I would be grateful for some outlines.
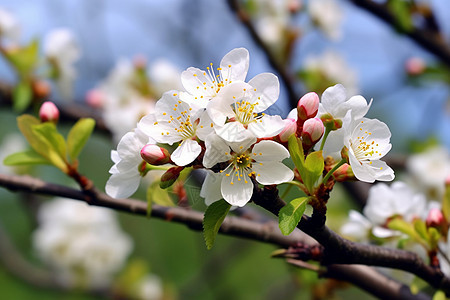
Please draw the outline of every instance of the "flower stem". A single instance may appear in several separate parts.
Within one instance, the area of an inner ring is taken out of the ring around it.
[[[320,147],[319,151],[322,150],[323,150],[325,142],[328,136],[331,131],[331,130],[330,126],[326,126],[325,129],[325,133],[324,133],[322,141]]]
[[[328,180],[331,175],[341,166],[345,163],[346,163],[346,161],[345,159],[341,159],[325,176],[323,179],[322,183],[325,184]]]

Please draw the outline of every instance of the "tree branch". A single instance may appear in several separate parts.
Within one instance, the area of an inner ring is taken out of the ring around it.
[[[146,203],[138,200],[130,199],[115,199],[101,193],[97,193],[97,198],[93,199],[81,191],[63,186],[44,182],[39,179],[28,176],[17,176],[0,174],[0,185],[12,191],[19,191],[47,195],[64,197],[84,201],[92,205],[101,206],[135,214],[145,216],[147,213]],[[272,222],[263,224],[230,216],[225,219],[219,231],[223,234],[245,238],[273,244],[287,248],[292,244],[302,242],[306,244],[312,244],[311,239],[299,231],[295,231],[289,236],[284,236],[279,233],[276,223]],[[366,277],[369,281],[364,283],[360,282],[360,275],[357,271],[354,276],[352,274],[353,266],[343,266],[337,267],[328,264],[327,269],[332,268],[329,274],[325,271],[321,273],[322,277],[329,277],[339,279],[339,272],[346,272],[345,280],[358,286],[372,294],[374,290],[379,289],[379,286],[370,286],[372,282],[378,282],[382,281],[389,282],[389,285],[383,286],[386,294],[393,295],[397,295],[403,290],[408,290],[406,286],[393,280],[387,278],[380,274],[371,272]],[[156,205],[152,205],[152,217],[161,219],[166,221],[184,224],[194,230],[201,230],[203,216],[200,212],[174,207],[169,208]],[[416,299],[414,295],[410,294],[406,299]],[[278,209],[282,206],[278,203]]]
[[[408,32],[403,33],[408,36],[423,48],[427,50],[435,55],[444,63],[448,66],[450,66],[450,48],[444,41],[441,36],[433,31],[415,28]],[[388,10],[384,4],[380,4],[370,0],[349,0],[357,6],[366,10],[372,14],[379,18],[388,24],[395,28],[396,24],[396,19],[395,15]]]
[[[269,63],[275,71],[280,77],[285,86],[286,90],[287,90],[289,103],[291,107],[296,107],[299,99],[298,93],[296,93],[294,85],[294,80],[292,76],[285,67],[280,64],[269,48],[260,37],[252,23],[250,17],[246,11],[241,7],[238,0],[227,0],[228,5],[232,12],[236,15],[239,20],[249,32],[250,36],[256,44],[264,53]]]
[[[325,224],[325,216],[314,211],[312,217],[303,216],[297,227],[301,230],[315,239],[324,247],[321,263],[324,265],[339,264],[360,264],[392,268],[403,270],[411,273],[421,278],[433,287],[444,291],[450,295],[450,278],[446,277],[442,272],[427,265],[414,253],[407,251],[371,245],[361,244],[352,242],[343,238],[330,229]],[[283,200],[279,198],[277,190],[269,187],[262,189],[257,189],[252,199],[256,204],[261,206],[276,215],[278,215],[280,210],[285,204]]]

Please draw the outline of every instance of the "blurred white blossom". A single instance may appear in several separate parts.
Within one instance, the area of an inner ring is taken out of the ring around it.
[[[139,281],[137,285],[137,289],[136,296],[137,300],[158,300],[163,299],[164,293],[163,288],[163,284],[160,278],[153,274],[148,274]]]
[[[432,200],[441,201],[445,187],[445,178],[450,175],[450,154],[447,148],[440,146],[438,146],[428,149],[424,152],[412,155],[408,159],[406,165],[407,165],[407,169],[412,176],[413,184],[417,189],[425,192],[431,201]]]
[[[2,8],[0,8],[0,38],[4,37],[8,38],[11,42],[17,42],[19,38],[20,34],[20,25],[16,18],[9,12],[5,10]]]
[[[67,100],[72,100],[73,92],[73,83],[76,78],[77,73],[74,66],[75,62],[80,58],[81,52],[72,30],[65,28],[60,28],[51,31],[44,37],[43,48],[44,54],[51,66],[51,72],[50,76],[55,80],[60,91],[62,97]]]
[[[45,203],[41,206],[38,215],[39,226],[33,234],[33,246],[40,258],[50,267],[54,270],[60,283],[70,287],[94,289],[102,288],[110,284],[114,276],[123,266],[132,249],[132,240],[120,228],[115,215],[113,211],[104,208],[92,207],[80,202],[59,198]]]
[[[343,13],[337,1],[333,0],[309,0],[308,3],[308,12],[314,24],[316,24],[324,33],[328,37],[333,40],[339,40],[342,35],[342,31],[341,26],[343,17]]]

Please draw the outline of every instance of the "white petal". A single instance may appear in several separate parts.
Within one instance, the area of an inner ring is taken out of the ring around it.
[[[116,150],[112,150],[111,153],[111,160],[115,163],[117,163],[121,160],[120,156]]]
[[[228,81],[228,83],[235,81],[244,81],[246,77],[249,65],[249,53],[247,49],[243,48],[237,48],[232,50],[224,56],[220,64],[221,70],[220,72],[224,81]]]
[[[324,109],[333,116],[333,117],[338,118],[344,117],[344,115],[336,115],[338,108],[341,104],[345,102],[346,98],[346,91],[344,87],[340,84],[335,85],[335,86],[327,88],[322,95],[321,100],[321,105],[322,103]]]
[[[223,197],[229,204],[241,207],[245,205],[251,198],[253,191],[253,183],[245,173],[240,182],[234,174],[229,175],[231,176],[222,176],[221,187],[221,192]]]
[[[372,171],[374,175],[374,178],[379,181],[392,181],[395,177],[394,172],[384,161],[376,160],[374,162],[373,160],[371,165],[366,164]]]
[[[193,95],[198,97],[203,96],[207,98],[209,98],[215,95],[215,88],[213,84],[209,75],[204,71],[193,67],[191,67],[186,70],[182,72],[181,77],[182,84],[186,91]],[[210,87],[213,86],[213,88]]]
[[[286,158],[290,157],[289,151],[282,145],[276,142],[267,140],[263,140],[258,143],[254,146],[252,151],[252,155],[255,160],[259,162],[272,162],[270,161],[280,162]]]
[[[206,138],[205,143],[206,150],[203,159],[203,164],[205,168],[210,168],[218,163],[228,161],[231,157],[230,152],[230,148],[224,140],[217,135],[212,134]]]
[[[276,136],[278,134],[283,130],[285,125],[280,115],[276,115],[272,116],[268,115],[264,115],[264,116],[255,122],[248,124],[248,128],[255,136],[259,138],[270,137]]]
[[[292,170],[280,162],[266,162],[262,163],[253,163],[252,170],[256,172],[256,180],[260,183],[264,185],[279,184],[285,182],[290,181],[294,178],[294,174]]]
[[[218,135],[225,140],[229,142],[240,142],[253,136],[253,134],[246,129],[245,128],[240,122],[230,122],[220,127],[216,126],[214,127],[217,134]]]
[[[112,175],[108,180],[105,187],[105,190],[108,195],[114,198],[126,198],[132,195],[138,189],[140,182],[140,176],[137,170],[131,170],[128,172],[123,172]]]
[[[298,112],[296,108],[295,108],[291,110],[286,118],[288,119],[292,119],[297,120],[298,116]]]
[[[357,95],[352,97],[348,100],[345,102],[347,109],[351,109],[352,113],[352,118],[357,119],[364,117],[370,108],[373,100],[372,98],[370,102],[368,105],[366,99],[362,96],[361,95]],[[344,114],[345,116],[345,111]]]
[[[378,226],[375,226],[372,231],[373,235],[379,238],[387,238],[395,236],[402,235],[398,232],[393,230]]]
[[[356,178],[361,181],[372,183],[376,180],[369,170],[358,161],[351,151],[349,151],[349,161],[352,168],[352,170]]]
[[[235,153],[242,153],[248,150],[257,140],[256,138],[251,135],[248,136],[248,137],[243,140],[239,142],[227,142],[227,143]]]
[[[205,179],[203,183],[201,188],[200,195],[201,197],[205,198],[205,204],[208,206],[217,201],[221,199],[222,199],[221,188],[222,175],[211,171],[208,171]]]
[[[210,117],[216,125],[222,126],[226,122],[227,118],[235,117],[235,114],[230,105],[240,101],[246,94],[246,90],[250,90],[251,86],[246,83],[242,82],[237,82],[228,85],[222,88],[214,100],[209,102],[206,109]]]
[[[201,147],[196,141],[189,139],[183,141],[171,155],[171,158],[173,162],[179,166],[183,166],[187,165],[193,161],[197,158],[201,151]]]
[[[278,77],[271,73],[262,73],[257,75],[248,82],[253,88],[254,94],[254,103],[259,102],[255,107],[254,112],[258,113],[264,111],[274,103],[275,103],[279,96],[280,85],[279,84]],[[260,97],[260,99],[257,98]]]
[[[199,139],[205,141],[205,140],[209,135],[213,134],[215,135],[214,125],[206,110],[201,114],[199,123],[196,130],[196,134]]]
[[[331,131],[328,136],[325,143],[323,150],[323,155],[324,157],[331,156],[334,158],[340,159],[340,152],[344,146],[344,131],[342,128],[335,131]],[[323,137],[322,138],[318,143],[320,145],[322,141]]]

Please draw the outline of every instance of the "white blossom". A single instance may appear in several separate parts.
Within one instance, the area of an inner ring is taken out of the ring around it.
[[[239,143],[231,143],[226,141],[215,135],[209,135],[205,141],[206,149],[203,161],[203,164],[207,169],[219,163],[223,163],[225,167],[219,172],[220,178],[220,190],[223,199],[232,205],[242,207],[250,200],[253,193],[253,185],[252,178],[255,178],[258,183],[265,185],[278,184],[292,180],[294,176],[293,171],[283,164],[282,160],[289,157],[289,151],[281,145],[273,141],[264,140],[252,146],[256,142],[256,138],[250,137]],[[210,202],[217,200],[217,193],[212,189],[202,188],[204,197]],[[210,179],[206,184],[219,180],[210,175]]]
[[[178,91],[170,91],[165,93],[155,106],[155,113],[145,117],[138,123],[138,128],[159,143],[165,143],[171,145],[177,142],[181,143],[171,155],[172,161],[180,166],[184,166],[195,160],[201,151],[201,147],[195,139],[197,137],[204,140],[208,134],[213,131],[213,123],[209,118],[204,109],[192,107],[181,99]]]
[[[79,59],[81,52],[72,31],[66,28],[59,28],[61,29],[56,29],[50,32],[45,36],[43,44],[44,53],[53,68],[54,76],[63,98],[70,100],[72,96],[72,84],[76,77],[76,71],[73,64]]]
[[[135,131],[126,133],[120,141],[117,147],[117,151],[111,151],[111,158],[114,164],[109,171],[111,175],[106,184],[105,190],[108,195],[115,198],[125,198],[130,196],[138,189],[142,175],[142,170],[139,169],[144,162],[140,154],[140,150],[147,144],[155,142],[137,128]]]
[[[414,182],[414,186],[423,191],[432,199],[439,201],[441,200],[444,193],[445,185],[445,180],[450,174],[450,153],[445,147],[437,146],[428,149],[424,152],[412,155],[408,159],[406,164],[408,172],[412,175]]]
[[[394,179],[394,172],[385,162],[380,160],[383,157],[388,153],[392,146],[390,142],[391,133],[386,124],[376,119],[361,118],[350,122],[348,126],[344,127],[344,144],[348,149],[349,162],[352,168],[355,177],[359,180],[367,182],[374,182],[375,180],[384,181],[390,181]]]
[[[16,18],[9,12],[1,8],[0,9],[0,38],[5,37],[9,39],[14,42],[17,42],[19,38],[20,34],[20,25]]]
[[[308,12],[311,18],[316,25],[324,32],[326,36],[333,40],[339,40],[342,35],[341,25],[343,17],[343,13],[338,3],[334,0],[309,0],[308,3]]]
[[[209,101],[215,97],[224,86],[236,81],[244,81],[249,67],[249,54],[247,49],[243,48],[236,48],[227,53],[220,62],[220,67],[216,69],[218,73],[216,76],[212,62],[208,68],[207,66],[207,72],[194,67],[190,67],[181,74],[181,80],[183,85],[187,92],[182,95],[184,100],[190,103],[191,105],[205,108]]]
[[[88,206],[87,204],[61,198],[44,203],[38,213],[39,226],[33,234],[33,245],[39,256],[46,263],[55,271],[61,283],[71,287],[86,288],[102,288],[110,284],[114,276],[123,266],[132,249],[132,241],[120,228],[114,213],[108,209]]]
[[[284,123],[279,115],[271,116],[262,113],[278,99],[279,91],[279,83],[277,77],[270,73],[263,73],[258,75],[247,83],[243,82],[238,82],[232,83],[222,89],[214,101],[210,102],[206,109],[211,119],[216,126],[215,129],[216,133],[224,139],[230,142],[239,142],[246,138],[245,132],[251,133],[252,136],[259,138],[275,136],[282,131],[284,127]]]

